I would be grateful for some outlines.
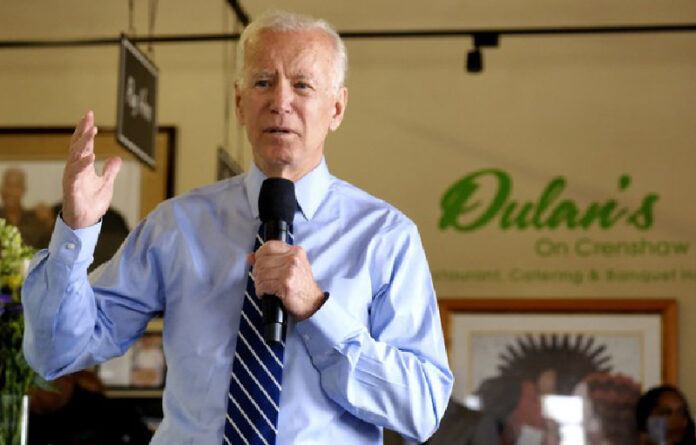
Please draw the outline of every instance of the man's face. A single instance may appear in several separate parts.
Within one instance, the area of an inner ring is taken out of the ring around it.
[[[323,154],[324,142],[328,132],[337,129],[343,117],[348,91],[344,88],[336,90],[333,84],[333,50],[328,36],[319,31],[278,32],[265,30],[260,32],[254,40],[247,43],[243,78],[236,86],[235,96],[237,116],[244,127],[251,145],[256,165],[268,176],[282,177],[295,181],[318,165]]]

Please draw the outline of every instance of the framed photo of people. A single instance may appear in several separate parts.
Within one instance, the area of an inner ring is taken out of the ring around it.
[[[73,129],[68,127],[52,128],[23,127],[19,128],[0,128],[0,217],[17,226],[25,242],[38,249],[47,247],[56,217],[61,208],[62,188],[62,175]],[[95,252],[92,269],[111,257],[127,234],[141,219],[161,201],[173,196],[176,130],[172,127],[159,128],[157,136],[157,168],[153,170],[139,163],[131,152],[124,149],[116,142],[113,130],[101,129],[95,140],[96,166],[99,173],[107,157],[120,156],[123,161],[120,173],[116,181],[112,203],[102,221],[102,231]]]
[[[124,355],[112,359],[103,363],[97,367],[97,372],[109,395],[117,397],[135,397],[159,396],[164,386],[166,375],[166,365],[162,339],[162,318],[155,318],[149,323],[145,333],[132,345]]]
[[[596,445],[638,443],[634,419],[635,403],[644,389],[663,383],[677,383],[677,309],[675,300],[656,299],[444,299],[439,302],[450,361],[455,378],[453,399],[494,429],[501,444],[538,445],[551,443]]]

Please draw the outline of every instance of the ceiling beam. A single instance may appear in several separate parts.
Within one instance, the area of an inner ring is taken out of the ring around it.
[[[628,34],[653,33],[679,33],[696,31],[696,24],[663,24],[661,25],[647,25],[568,27],[508,28],[470,29],[397,30],[340,31],[339,33],[343,39],[386,39],[462,37],[486,34],[496,34],[500,36],[542,36],[575,35]],[[54,39],[8,40],[0,41],[0,49],[68,47],[81,46],[120,45],[120,41],[120,37],[104,37],[81,39]],[[225,41],[235,41],[239,39],[239,33],[219,33],[217,34],[191,34],[144,36],[129,36],[130,40],[136,43],[187,43]]]

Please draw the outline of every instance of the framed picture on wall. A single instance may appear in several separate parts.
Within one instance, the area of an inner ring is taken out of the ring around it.
[[[243,170],[237,161],[234,160],[226,149],[222,147],[218,147],[217,152],[217,159],[216,178],[220,180],[231,177],[241,174]]]
[[[47,247],[56,217],[61,208],[62,190],[62,175],[73,129],[69,128],[0,128],[0,216],[19,228],[25,242],[36,248]],[[96,167],[100,172],[105,160],[112,156],[120,156],[124,162],[116,181],[112,204],[103,219],[101,235],[95,253],[94,267],[111,257],[127,234],[158,203],[174,194],[175,129],[171,127],[159,128],[156,145],[158,164],[155,170],[145,167],[135,159],[134,155],[120,146],[115,140],[113,130],[101,129],[95,140]]]
[[[98,375],[110,394],[116,394],[120,391],[127,391],[134,396],[140,392],[150,390],[162,390],[165,382],[166,366],[162,340],[162,318],[155,318],[149,323],[146,331],[129,349],[124,355],[112,359],[98,366]]]
[[[641,299],[463,299],[439,301],[451,367],[455,376],[454,401],[491,428],[503,443],[533,445],[551,443],[633,443],[637,433],[633,419],[635,403],[643,390],[661,383],[677,383],[677,309],[675,300]]]

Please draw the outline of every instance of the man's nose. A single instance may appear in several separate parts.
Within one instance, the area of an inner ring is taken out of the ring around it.
[[[271,111],[276,113],[283,114],[290,112],[293,98],[293,91],[289,82],[280,81],[276,83],[272,93]]]

